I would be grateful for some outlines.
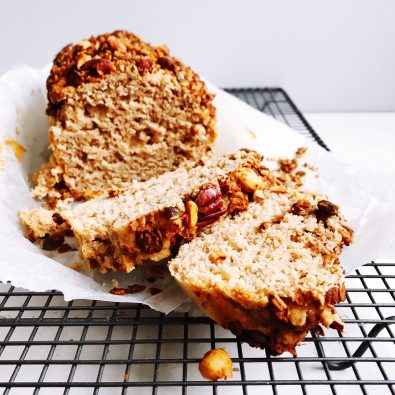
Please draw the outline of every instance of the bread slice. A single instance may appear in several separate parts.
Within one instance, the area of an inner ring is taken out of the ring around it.
[[[169,262],[170,272],[201,309],[222,326],[230,330],[242,340],[256,347],[267,347],[274,355],[288,351],[294,353],[295,347],[305,336],[308,330],[316,330],[320,324],[342,330],[344,325],[335,310],[334,304],[345,299],[344,270],[340,265],[338,257],[344,245],[351,242],[353,233],[338,211],[338,207],[328,201],[325,195],[288,188],[286,192],[280,192],[269,189],[262,191],[256,202],[250,204],[247,210],[237,215],[228,217],[204,232],[196,239],[180,248],[178,256]]]
[[[47,83],[49,104],[47,110],[49,117],[49,140],[52,153],[50,160],[33,177],[36,183],[33,195],[39,199],[48,196],[58,198],[68,196],[81,199],[92,198],[108,190],[121,189],[133,180],[146,180],[181,166],[210,156],[216,135],[215,124],[215,109],[212,103],[213,95],[208,92],[204,83],[192,69],[170,55],[166,46],[152,46],[133,34],[125,31],[116,31],[110,34],[99,35],[65,47],[56,56]]]
[[[264,188],[284,189],[286,183],[294,183],[293,175],[279,171],[271,171],[261,164],[262,157],[256,152],[244,149],[234,153],[214,157],[199,165],[189,169],[181,168],[145,182],[134,182],[123,193],[114,193],[112,197],[95,199],[73,206],[65,205],[56,212],[56,220],[68,224],[78,241],[82,257],[90,270],[96,269],[103,273],[112,270],[130,272],[136,265],[168,259],[176,253],[180,243],[191,240],[204,229],[228,215],[246,209],[252,200],[258,197]],[[21,219],[24,225],[28,227],[27,235],[37,235],[45,238],[52,237],[51,231],[45,232],[41,224],[54,215],[54,211],[40,208],[38,213],[22,211]]]

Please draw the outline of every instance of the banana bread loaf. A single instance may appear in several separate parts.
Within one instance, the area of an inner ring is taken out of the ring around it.
[[[110,34],[99,35],[65,47],[56,55],[47,83],[48,96],[49,136],[50,148],[52,152],[50,160],[32,177],[36,184],[32,194],[37,198],[51,197],[55,199],[67,197],[86,199],[99,195],[108,190],[121,189],[132,180],[146,180],[181,166],[210,156],[216,135],[215,124],[215,109],[212,103],[213,95],[208,92],[204,83],[192,69],[170,55],[166,46],[152,46],[133,34],[125,31],[116,31]]]

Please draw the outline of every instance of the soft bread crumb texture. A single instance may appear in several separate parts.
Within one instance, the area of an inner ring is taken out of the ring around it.
[[[65,47],[56,57],[47,83],[49,102],[48,110],[50,126],[49,131],[49,140],[52,153],[49,163],[45,164],[33,177],[36,183],[33,195],[37,198],[65,198],[58,188],[67,189],[71,197],[77,199],[88,199],[99,195],[106,191],[125,188],[133,180],[145,180],[210,156],[216,136],[215,123],[215,109],[212,103],[213,97],[207,90],[204,83],[194,71],[179,60],[170,56],[167,48],[163,46],[156,47],[144,42],[138,36],[122,31],[99,36]]]
[[[313,329],[319,325],[342,327],[342,323],[332,305],[345,298],[344,283],[344,270],[339,264],[338,258],[344,245],[350,242],[352,231],[345,223],[340,214],[318,219],[316,212],[318,203],[326,199],[325,195],[288,188],[286,194],[263,190],[260,203],[251,203],[247,210],[232,218],[227,218],[203,232],[200,237],[181,247],[177,257],[168,263],[170,271],[186,291],[209,316],[254,346],[268,347],[273,353],[293,352],[296,345],[302,340],[309,329]],[[305,209],[300,215],[293,214],[303,201]]]
[[[107,198],[98,198],[82,203],[74,205],[61,204],[57,209],[58,216],[69,225],[79,244],[81,255],[90,270],[98,270],[104,273],[110,270],[130,271],[138,264],[169,258],[174,252],[182,238],[190,240],[201,230],[200,225],[205,226],[238,209],[245,209],[248,202],[248,192],[242,192],[234,179],[225,187],[231,174],[235,176],[252,177],[253,185],[258,177],[265,178],[259,172],[268,173],[261,165],[262,156],[253,151],[243,149],[235,153],[212,157],[202,164],[189,169],[181,168],[145,182],[133,181],[128,189]],[[22,221],[32,236],[42,237],[51,233],[50,214],[56,212],[51,210],[41,209],[37,210],[22,210],[21,215]],[[210,205],[201,196],[218,199]],[[200,193],[199,207],[190,199],[194,198]],[[209,190],[201,195],[203,185],[210,185]],[[224,188],[225,195],[221,195],[220,188]],[[215,191],[220,194],[216,196],[209,195]],[[193,224],[191,221],[193,213],[196,217]],[[248,168],[250,173],[239,172]],[[206,214],[198,213],[203,208]],[[192,203],[196,211],[192,213]],[[231,193],[236,187],[237,193]]]

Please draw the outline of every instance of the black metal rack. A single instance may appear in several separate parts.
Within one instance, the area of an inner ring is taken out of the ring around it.
[[[61,293],[55,291],[35,293],[15,288],[9,284],[0,284],[0,388],[7,394],[197,394],[294,394],[395,394],[395,335],[391,324],[395,324],[395,263],[375,263],[364,265],[347,277],[347,302],[339,305],[338,309],[348,328],[348,332],[327,331],[325,337],[310,334],[299,349],[297,356],[283,355],[274,357],[239,342],[228,332],[216,325],[209,318],[193,318],[183,314],[171,314],[167,316],[149,309],[145,306],[80,300],[65,302]],[[286,123],[328,149],[308,123],[284,90],[277,88],[261,89],[233,89],[229,91],[260,110]],[[224,347],[232,357],[235,369],[233,379],[214,383],[204,380],[199,374],[197,365],[204,352],[215,347]]]

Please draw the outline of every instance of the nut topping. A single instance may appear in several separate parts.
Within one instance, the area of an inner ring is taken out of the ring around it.
[[[311,206],[309,202],[306,200],[299,200],[299,201],[293,204],[291,208],[291,213],[300,216],[306,216],[309,214]]]
[[[167,57],[162,57],[158,58],[157,62],[161,67],[161,68],[173,71],[175,70],[175,64],[174,60],[169,57],[165,56]]]
[[[197,195],[195,200],[197,205],[200,207],[206,206],[216,201],[221,198],[222,198],[222,194],[221,191],[218,186],[215,185],[211,183],[207,183],[202,186],[201,189]]]
[[[44,239],[43,243],[42,248],[47,251],[53,251],[61,247],[64,242],[64,236],[62,235],[47,235]]]
[[[101,58],[103,59],[93,59],[89,61],[88,61],[82,65],[81,70],[87,71],[95,75],[100,76],[113,72],[115,69],[114,65],[111,61]]]
[[[147,58],[142,58],[137,61],[136,64],[138,70],[141,75],[142,75],[146,72],[150,72],[151,71],[153,67],[153,63],[151,59],[146,57]]]
[[[177,207],[167,207],[166,209],[165,207],[164,214],[166,219],[169,220],[175,219],[179,217],[180,211]]]
[[[195,227],[198,221],[198,207],[196,203],[191,200],[188,200],[186,204],[186,211],[188,219],[188,226],[190,231],[192,231]]]
[[[236,176],[239,183],[244,192],[253,192],[259,189],[263,189],[263,183],[262,179],[254,170],[250,168],[243,167],[236,171]]]
[[[145,230],[140,232],[136,232],[136,242],[141,251],[145,253],[153,253],[160,252],[163,247],[163,242],[162,235],[159,229],[155,229],[151,231]]]
[[[326,200],[322,200],[318,202],[317,207],[317,211],[316,209],[315,214],[316,216],[318,221],[322,220],[320,221],[326,222],[327,219],[332,216],[337,215],[339,211],[339,207],[336,205]]]

